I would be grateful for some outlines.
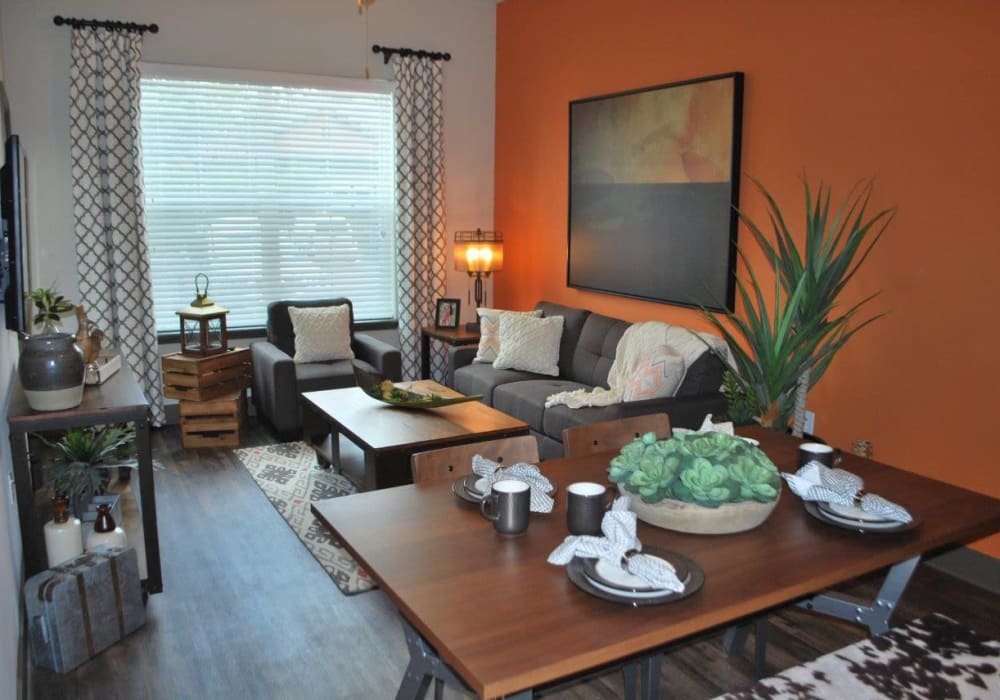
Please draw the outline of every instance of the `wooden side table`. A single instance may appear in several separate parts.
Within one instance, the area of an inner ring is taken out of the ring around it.
[[[453,329],[447,328],[436,328],[431,326],[421,328],[421,379],[430,379],[430,342],[432,338],[440,341],[450,346],[458,346],[478,344],[480,339],[479,331],[469,331],[462,327]]]
[[[129,366],[124,366],[103,384],[85,387],[82,403],[77,408],[48,412],[35,412],[28,405],[16,373],[8,411],[9,438],[23,545],[26,578],[48,568],[43,532],[43,523],[35,509],[35,491],[46,486],[42,483],[33,483],[29,457],[29,433],[130,422],[135,425],[135,444],[138,462],[139,500],[141,515],[141,525],[147,577],[142,582],[145,594],[160,593],[163,588],[160,562],[148,402]],[[133,544],[142,556],[142,550],[137,542]]]

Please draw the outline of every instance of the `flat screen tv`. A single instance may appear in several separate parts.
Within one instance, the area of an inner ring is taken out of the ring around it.
[[[686,306],[700,306],[717,310],[733,307],[743,83],[743,73],[729,73],[574,101],[569,104],[569,211],[567,285],[573,287]]]
[[[27,164],[18,135],[10,135],[5,142],[5,161],[0,173],[0,210],[2,217],[4,258],[2,287],[7,329],[26,334],[29,327],[26,308],[28,258],[26,221],[27,213]]]

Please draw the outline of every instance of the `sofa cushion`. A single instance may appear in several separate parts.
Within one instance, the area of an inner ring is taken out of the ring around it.
[[[496,387],[509,383],[535,379],[539,378],[539,375],[523,371],[507,369],[498,369],[486,364],[472,364],[454,369],[453,389],[465,395],[481,395],[483,403],[493,406],[493,394]]]
[[[584,323],[591,314],[588,310],[565,306],[550,302],[542,301],[535,307],[542,310],[543,317],[554,316],[562,316],[564,320],[562,336],[560,343],[559,365],[561,372],[566,373],[571,366],[573,358]]]
[[[499,369],[515,369],[553,376],[559,376],[559,352],[564,318],[558,316],[539,318],[523,315],[505,314],[500,316],[500,347],[493,367]]]
[[[480,324],[480,340],[477,353],[473,361],[479,363],[493,363],[498,355],[500,344],[499,327],[501,314],[519,314],[540,317],[543,312],[539,309],[523,312],[484,308],[478,308],[477,312]]]
[[[523,420],[533,429],[543,433],[543,418],[545,411],[545,400],[551,394],[563,391],[570,391],[587,387],[581,384],[555,378],[535,379],[510,383],[496,387],[493,393],[493,408]]]
[[[293,359],[296,363],[311,363],[355,358],[351,346],[350,309],[342,304],[327,307],[309,308],[288,307],[288,310],[295,336],[294,342],[295,352]]]
[[[683,358],[670,346],[662,345],[653,349],[649,354],[642,356],[626,383],[623,397],[623,401],[633,401],[673,396],[685,375],[685,366]]]
[[[346,359],[329,362],[296,364],[295,368],[298,393],[356,386],[356,381],[351,360]],[[370,371],[375,371],[368,363],[357,361],[359,365]]]
[[[623,404],[613,404],[608,406],[573,409],[564,405],[554,406],[546,409],[543,420],[542,432],[551,438],[562,442],[562,433],[565,428],[605,421],[615,420],[623,417]]]
[[[568,379],[590,385],[608,388],[608,375],[615,358],[618,343],[631,323],[598,314],[590,314],[584,324],[570,365],[563,369],[563,376]]]

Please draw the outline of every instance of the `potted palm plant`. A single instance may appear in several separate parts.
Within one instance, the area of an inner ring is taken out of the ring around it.
[[[732,363],[720,355],[730,368],[726,388],[731,406],[754,407],[756,420],[766,426],[784,430],[794,415],[793,433],[802,435],[807,391],[822,378],[834,356],[856,333],[885,314],[876,314],[862,320],[857,317],[877,292],[844,309],[836,307],[840,295],[881,238],[896,212],[895,206],[868,214],[874,183],[869,180],[854,187],[835,210],[831,213],[831,188],[821,183],[815,196],[807,180],[804,184],[806,214],[801,249],[776,200],[759,181],[752,181],[765,198],[774,236],[773,242],[753,220],[743,212],[737,212],[762,249],[776,279],[772,303],[767,302],[754,270],[747,264],[750,283],[736,282],[745,318],[728,311],[720,315],[703,308],[704,315],[725,338],[732,354]]]

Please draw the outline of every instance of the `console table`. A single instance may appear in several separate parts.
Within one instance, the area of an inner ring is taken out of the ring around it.
[[[478,344],[480,339],[480,333],[476,331],[470,331],[462,327],[452,329],[448,328],[436,328],[432,326],[426,326],[421,329],[421,379],[430,379],[430,342],[432,338],[451,346]]]
[[[35,412],[28,404],[19,380],[15,374],[8,413],[9,435],[26,571],[26,577],[48,568],[42,522],[35,508],[35,492],[45,484],[34,483],[29,456],[29,433],[130,422],[135,425],[135,444],[138,462],[139,499],[147,577],[142,582],[144,595],[162,592],[162,579],[159,551],[148,402],[129,367],[125,366],[103,384],[85,387],[82,404],[72,409],[48,412]]]

